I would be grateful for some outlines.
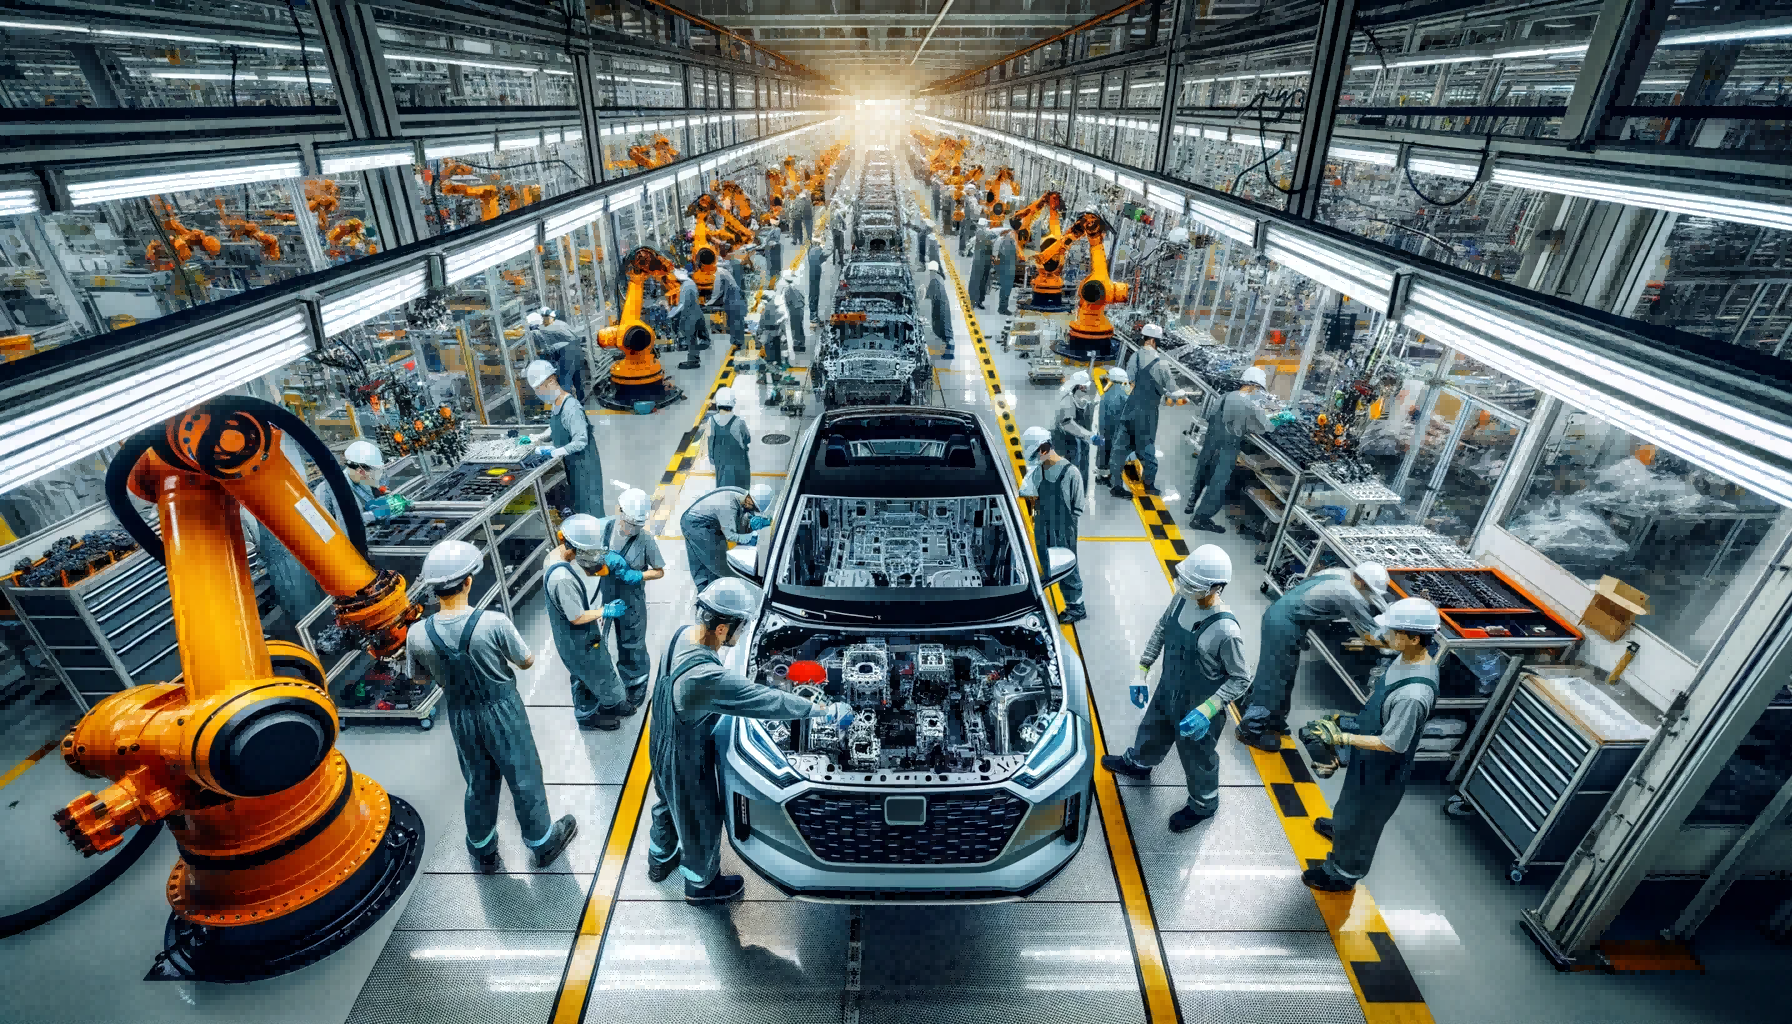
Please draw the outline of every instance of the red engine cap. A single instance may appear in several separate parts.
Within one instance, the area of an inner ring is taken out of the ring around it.
[[[820,662],[809,660],[792,662],[787,671],[787,680],[794,685],[824,685],[827,680],[827,673],[825,668]]]

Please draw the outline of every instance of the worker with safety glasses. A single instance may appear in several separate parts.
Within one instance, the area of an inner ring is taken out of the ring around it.
[[[1332,817],[1315,818],[1314,831],[1333,841],[1333,850],[1324,862],[1305,871],[1301,879],[1312,889],[1329,892],[1350,891],[1368,872],[1383,829],[1399,805],[1415,761],[1420,736],[1434,706],[1438,689],[1438,670],[1429,648],[1440,625],[1438,610],[1423,598],[1406,598],[1396,602],[1374,621],[1385,633],[1385,646],[1397,654],[1377,669],[1379,675],[1367,702],[1355,716],[1330,715],[1309,723],[1300,733],[1318,772],[1328,776],[1338,765],[1337,751],[1351,747],[1346,778]]]
[[[626,615],[627,607],[621,599],[602,604],[597,598],[598,578],[613,571],[601,521],[591,515],[577,514],[564,519],[557,533],[558,544],[546,556],[544,585],[548,598],[548,618],[557,652],[569,671],[574,714],[580,728],[612,731],[620,728],[620,718],[635,714],[636,706],[628,701],[616,668],[602,643],[607,621]]]

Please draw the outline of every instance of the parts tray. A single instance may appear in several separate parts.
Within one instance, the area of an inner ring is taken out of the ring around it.
[[[1394,591],[1402,597],[1419,596],[1434,601],[1445,624],[1461,639],[1527,640],[1578,639],[1582,635],[1497,569],[1411,568],[1390,571],[1390,578]]]
[[[414,496],[417,501],[487,502],[513,486],[517,477],[529,471],[519,464],[505,463],[462,463],[431,481]]]

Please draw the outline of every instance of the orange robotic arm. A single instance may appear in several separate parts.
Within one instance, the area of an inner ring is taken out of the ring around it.
[[[1064,255],[1069,246],[1081,238],[1089,220],[1099,225],[1101,219],[1093,214],[1085,214],[1072,224],[1071,229],[1051,241],[1032,257],[1037,269],[1033,282],[1033,303],[1040,305],[1052,306],[1062,301]]]
[[[1105,312],[1105,307],[1110,303],[1127,301],[1130,291],[1129,285],[1111,280],[1105,249],[1105,238],[1110,229],[1100,216],[1092,212],[1085,212],[1079,216],[1066,237],[1077,236],[1087,239],[1090,247],[1090,272],[1078,288],[1078,308],[1068,327],[1068,335],[1075,340],[1104,343],[1113,337],[1114,329]]]
[[[715,206],[713,197],[706,193],[687,206],[686,214],[694,218],[693,237],[691,255],[694,268],[691,277],[698,290],[699,298],[707,302],[713,288],[719,257],[718,250],[710,238],[709,216]]]
[[[653,141],[653,156],[651,166],[655,168],[666,165],[676,160],[679,154],[665,135],[657,135]]]
[[[676,302],[680,292],[680,284],[674,275],[674,263],[652,248],[640,247],[630,253],[623,263],[629,282],[619,323],[599,329],[598,340],[601,346],[620,349],[624,355],[611,368],[611,381],[620,387],[635,387],[664,381],[665,373],[657,357],[654,333],[641,317],[646,280],[654,278],[660,281],[669,302]],[[713,281],[714,264],[709,267]]]

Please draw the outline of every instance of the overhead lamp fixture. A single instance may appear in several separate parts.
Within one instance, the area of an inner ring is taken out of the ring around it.
[[[600,195],[569,210],[549,216],[544,222],[544,237],[550,240],[564,236],[596,219],[604,210],[605,198]]]
[[[617,212],[632,206],[638,202],[643,196],[643,190],[638,187],[614,194],[609,197],[608,208],[611,212]]]
[[[370,284],[356,284],[350,294],[323,302],[320,310],[324,337],[332,337],[412,301],[423,298],[427,291],[427,269],[420,267]]]
[[[331,80],[325,75],[314,73],[308,77],[304,75],[280,74],[270,74],[264,73],[259,75],[260,81],[302,83],[315,86],[327,86],[331,84]]]
[[[90,33],[90,29],[83,26],[17,20],[13,19],[0,19],[0,28],[33,31],[55,31],[82,34]]]
[[[263,49],[296,52],[301,51],[319,53],[323,52],[321,47],[309,45],[301,47],[298,43],[276,42],[260,40],[236,39],[226,38],[218,40],[221,45],[250,47]]]
[[[675,182],[675,176],[671,174],[665,174],[650,180],[645,184],[649,193],[656,193],[672,187]]]
[[[80,390],[45,408],[13,419],[0,437],[0,492],[9,491],[116,443],[204,401],[250,381],[306,354],[313,347],[304,313],[294,312],[257,327],[231,332],[175,359],[147,362],[122,379],[98,387]]]
[[[1395,282],[1394,272],[1308,236],[1278,225],[1268,228],[1264,256],[1383,313],[1388,311]]]
[[[1740,190],[1731,188],[1729,196],[1722,182],[1701,181],[1681,189],[1661,188],[1662,178],[1602,171],[1597,178],[1582,170],[1560,171],[1550,164],[1502,158],[1493,165],[1492,180],[1498,184],[1635,206],[1654,208],[1688,215],[1785,230],[1792,229],[1792,205],[1743,198]]]
[[[1349,160],[1374,164],[1379,166],[1392,167],[1397,163],[1398,155],[1396,151],[1385,150],[1356,145],[1334,144],[1328,147],[1327,154],[1328,158]]]
[[[511,151],[538,147],[541,143],[541,137],[539,131],[526,133],[500,135],[498,144],[500,151]]]
[[[398,51],[387,49],[384,55],[387,60],[398,60],[447,64],[488,69],[534,73],[545,69],[540,65],[494,60],[477,60],[453,54],[426,52]]]
[[[146,31],[137,29],[124,30],[110,29],[95,29],[94,34],[106,36],[139,39],[149,39],[180,42],[211,44],[220,43],[216,38]]]
[[[431,160],[470,155],[486,154],[494,152],[496,144],[492,136],[488,135],[458,138],[425,143],[425,158]]]
[[[1186,197],[1181,193],[1152,181],[1147,187],[1145,197],[1148,203],[1159,207],[1173,216],[1179,216],[1185,211]]]
[[[1116,181],[1116,174],[1112,169],[1105,167],[1095,166],[1092,171],[1098,178],[1112,183]]]
[[[1684,29],[1663,33],[1657,45],[1663,46],[1681,46],[1720,42],[1754,41],[1792,36],[1792,19],[1780,18],[1742,22],[1726,26]]]
[[[574,128],[569,128],[562,131],[562,142],[569,144],[582,141],[583,135],[582,129]]]
[[[1077,158],[1071,158],[1070,163],[1074,170],[1083,173],[1090,173],[1093,169],[1093,165],[1091,161]]]
[[[1441,156],[1414,153],[1409,155],[1406,168],[1414,172],[1469,181],[1478,180],[1480,173],[1479,161],[1464,162],[1460,160]]]
[[[257,80],[257,75],[247,72],[236,74],[225,72],[211,72],[196,70],[161,71],[132,68],[131,73],[144,75],[151,78],[160,79],[229,81],[232,80],[246,82]]]
[[[1258,220],[1244,211],[1230,209],[1220,204],[1191,195],[1188,202],[1188,212],[1199,221],[1214,229],[1215,233],[1232,240],[1252,246],[1256,243]]]
[[[448,283],[452,284],[527,252],[535,246],[536,226],[530,225],[509,231],[497,236],[450,251],[445,258],[445,276]]]
[[[65,171],[63,177],[71,206],[83,206],[108,201],[232,186],[301,177],[303,172],[298,156],[255,154],[232,159],[215,157],[204,162],[172,163],[165,161],[108,169],[116,177],[98,177],[103,171]],[[139,173],[133,174],[126,168],[135,166]]]
[[[0,217],[29,215],[37,213],[43,208],[41,184],[35,175],[27,173],[0,174]]]
[[[318,147],[319,169],[322,174],[329,175],[391,167],[412,165],[415,160],[415,146],[408,141]]]
[[[1495,51],[1493,59],[1500,60],[1510,60],[1537,57],[1575,55],[1584,53],[1588,47],[1588,43],[1582,43],[1513,49],[1500,49]]]

